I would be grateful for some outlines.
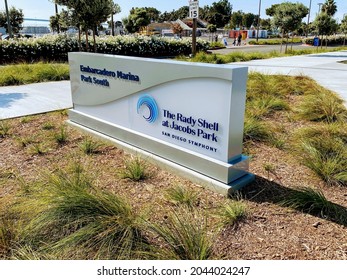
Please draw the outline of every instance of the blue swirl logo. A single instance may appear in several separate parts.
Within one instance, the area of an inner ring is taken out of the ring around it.
[[[137,113],[139,114],[142,112],[144,112],[140,109],[144,106],[147,108],[149,113],[145,113],[147,114],[142,116],[146,121],[150,123],[154,123],[157,120],[159,113],[158,107],[156,102],[152,96],[146,94],[140,97],[137,103]]]

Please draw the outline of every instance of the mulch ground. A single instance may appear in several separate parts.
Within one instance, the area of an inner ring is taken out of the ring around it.
[[[243,189],[237,196],[247,205],[248,217],[233,226],[225,227],[216,237],[214,247],[215,256],[224,259],[264,259],[271,260],[275,259],[316,260],[323,259],[342,260],[347,259],[347,232],[346,227],[323,218],[283,207],[278,204],[278,199],[293,189],[304,187],[310,187],[321,190],[328,200],[347,208],[347,189],[339,186],[328,186],[309,169],[300,164],[299,160],[284,150],[260,143],[247,143],[247,153],[251,156],[250,171],[256,175],[256,181]],[[0,138],[0,213],[5,213],[23,187],[19,182],[18,177],[28,182],[37,180],[45,169],[51,171],[67,168],[72,161],[82,162],[99,187],[127,197],[133,206],[139,211],[144,210],[150,213],[150,219],[160,221],[165,219],[167,209],[172,206],[165,198],[165,191],[173,186],[182,185],[198,194],[197,208],[202,209],[213,221],[213,214],[219,206],[229,199],[210,191],[190,181],[160,167],[147,163],[147,169],[150,175],[148,179],[135,183],[130,180],[120,179],[117,171],[124,166],[124,160],[132,156],[109,144],[103,145],[95,155],[85,155],[80,151],[79,144],[85,135],[68,126],[68,141],[63,145],[56,144],[52,135],[59,130],[68,118],[62,111],[28,117],[13,119],[8,122],[11,128],[7,136]],[[35,154],[32,149],[34,143],[42,145],[43,154]],[[54,124],[54,128],[47,130],[42,127],[48,123]],[[26,146],[22,144],[24,139],[30,139],[31,144]],[[265,170],[264,165],[272,165],[271,172]]]

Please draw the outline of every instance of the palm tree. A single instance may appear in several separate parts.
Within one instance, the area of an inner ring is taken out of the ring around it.
[[[322,6],[322,12],[326,13],[327,15],[332,16],[337,12],[337,6],[334,0],[326,0],[324,4]]]

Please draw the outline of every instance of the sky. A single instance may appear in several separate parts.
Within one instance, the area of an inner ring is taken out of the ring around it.
[[[150,0],[115,0],[114,2],[120,5],[122,12],[115,16],[115,20],[120,20],[129,15],[129,12],[132,7],[154,7],[162,12],[176,10],[181,7],[189,4],[189,0],[158,1]],[[44,19],[49,19],[49,17],[55,13],[55,7],[51,0],[7,0],[7,1],[9,7],[13,6],[18,9],[22,9],[25,18]],[[258,14],[259,8],[259,2],[261,1],[261,18],[267,18],[264,10],[274,4],[288,1],[288,0],[281,1],[279,0],[229,0],[233,7],[233,11],[241,10],[246,13],[248,12]],[[347,0],[335,0],[337,5],[338,11],[334,17],[340,22],[344,14],[347,14]],[[319,3],[324,3],[326,0],[311,0],[310,22],[314,19],[319,9]],[[212,5],[213,2],[217,2],[220,0],[199,0],[199,6]],[[5,0],[0,0],[0,12],[5,10]],[[289,1],[290,2],[301,2],[309,8],[310,0],[304,0],[300,1]],[[59,12],[60,10],[62,7],[59,7]]]

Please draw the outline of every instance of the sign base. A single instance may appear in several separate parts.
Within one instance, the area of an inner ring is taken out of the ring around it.
[[[164,165],[178,174],[188,178],[195,182],[200,184],[209,189],[227,196],[234,191],[238,190],[250,183],[254,180],[255,176],[248,172],[249,158],[242,155],[237,159],[231,163],[227,163],[195,153],[184,148],[161,141],[140,133],[136,132],[79,112],[72,109],[69,112],[69,124],[95,136],[111,142],[116,145],[126,150],[140,154],[148,160],[155,162],[159,162],[161,167]]]

